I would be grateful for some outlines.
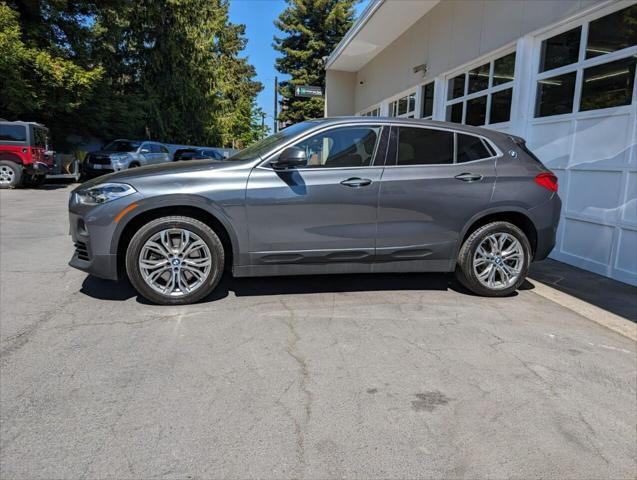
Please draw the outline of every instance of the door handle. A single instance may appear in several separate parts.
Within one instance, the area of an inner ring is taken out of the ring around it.
[[[361,187],[369,185],[372,183],[372,180],[362,178],[354,177],[341,181],[340,183],[345,186],[357,188],[357,187]]]
[[[465,182],[471,182],[478,181],[482,180],[483,176],[479,174],[466,173],[462,173],[460,174],[455,176],[454,178]]]

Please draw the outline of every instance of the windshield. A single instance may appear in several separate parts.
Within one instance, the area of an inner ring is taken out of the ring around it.
[[[129,141],[125,140],[115,140],[105,146],[103,150],[107,151],[124,152],[131,152],[136,150],[140,147],[140,142]]]
[[[291,138],[307,130],[316,126],[316,122],[302,122],[286,128],[250,146],[244,149],[227,159],[231,161],[236,161],[254,159],[262,156],[273,149],[278,145],[285,142]]]

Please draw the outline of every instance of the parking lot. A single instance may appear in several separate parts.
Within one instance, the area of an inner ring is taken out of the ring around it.
[[[237,279],[226,278],[214,297],[194,306],[160,307],[144,303],[129,286],[91,278],[67,266],[73,247],[68,234],[66,207],[70,186],[59,184],[33,190],[0,191],[1,478],[476,478],[634,478],[637,473],[635,450],[637,443],[637,354],[634,342],[534,292],[531,284],[511,298],[494,299],[474,297],[458,286],[450,275],[398,275]]]

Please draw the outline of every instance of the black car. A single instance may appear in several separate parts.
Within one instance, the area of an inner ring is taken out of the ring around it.
[[[173,158],[174,161],[195,160],[205,159],[216,160],[223,160],[224,158],[222,154],[216,150],[208,148],[183,148],[175,151]]]

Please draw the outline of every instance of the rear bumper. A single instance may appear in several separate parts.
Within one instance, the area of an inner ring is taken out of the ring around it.
[[[530,210],[529,212],[536,227],[537,233],[537,242],[533,261],[539,261],[547,258],[555,246],[558,227],[562,203],[559,196],[556,193],[550,200]]]

